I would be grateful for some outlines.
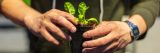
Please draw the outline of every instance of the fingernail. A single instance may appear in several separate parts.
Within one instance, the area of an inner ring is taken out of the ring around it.
[[[59,45],[61,44],[57,41],[55,41],[54,44],[58,46]]]
[[[59,35],[62,36],[63,39],[67,39],[66,35],[62,33]]]
[[[71,32],[74,32],[72,33],[76,32],[77,29],[74,27],[73,26]]]
[[[84,42],[83,45],[83,47],[86,47],[87,46],[87,42]]]
[[[87,33],[83,33],[83,37],[86,37]]]
[[[89,37],[87,32],[83,34],[83,37],[88,38]]]

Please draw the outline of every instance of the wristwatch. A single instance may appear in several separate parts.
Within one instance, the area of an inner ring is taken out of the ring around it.
[[[140,34],[139,30],[137,26],[138,25],[136,25],[130,21],[128,20],[124,21],[128,24],[131,30],[131,36],[133,39],[133,41],[137,40],[140,36],[139,34]]]

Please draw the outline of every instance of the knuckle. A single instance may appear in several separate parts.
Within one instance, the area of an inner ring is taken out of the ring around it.
[[[102,24],[106,24],[108,22],[104,21],[102,22],[100,23]]]
[[[55,33],[59,34],[60,33],[61,33],[59,29],[55,29],[54,32]]]
[[[44,13],[43,15],[44,17],[48,17],[49,15],[48,11],[47,13]]]
[[[47,38],[48,43],[49,42],[53,42],[53,38],[49,37],[51,38]]]
[[[56,9],[51,9],[51,12],[62,13],[63,11]]]
[[[47,13],[43,14],[44,19],[50,19],[51,17],[50,13]]]
[[[102,40],[101,42],[100,40],[98,44],[105,45],[106,45],[106,41]]]
[[[59,20],[64,20],[66,19],[62,16],[56,16],[59,17],[55,19]]]
[[[47,12],[42,15],[49,16],[57,16],[58,15],[56,11],[57,10],[51,10]]]
[[[87,34],[89,33],[84,33],[84,37],[88,38],[91,37]]]
[[[57,18],[53,18],[53,20],[52,18],[53,22],[60,23],[64,23],[65,21],[65,19],[61,16],[57,16]]]
[[[54,12],[58,11],[56,10],[58,9],[52,9],[49,11]]]

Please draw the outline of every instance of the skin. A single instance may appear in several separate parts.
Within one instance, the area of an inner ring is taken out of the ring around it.
[[[24,4],[23,0],[3,0],[1,6],[1,10],[9,19],[18,24],[22,25],[26,27],[36,35],[36,36],[41,37],[52,43],[56,45],[60,45],[60,42],[55,39],[54,37],[55,35],[50,34],[50,32],[55,34],[63,39],[68,40],[70,39],[70,36],[69,36],[62,32],[62,31],[57,25],[63,26],[64,27],[68,29],[69,31],[74,32],[76,31],[76,27],[73,25],[76,24],[75,19],[75,17],[68,13],[55,9],[50,10],[43,14],[29,7],[25,4]]]
[[[71,15],[68,13],[55,9],[50,10],[43,14],[31,8],[24,4],[25,3],[21,0],[3,0],[1,6],[1,10],[9,19],[18,24],[24,26],[32,31],[36,36],[41,37],[52,43],[56,45],[60,45],[60,42],[58,41],[53,37],[55,36],[49,33],[50,32],[55,33],[55,34],[63,39],[68,40],[70,39],[70,36],[66,35],[57,25],[60,25],[68,29],[69,31],[74,32],[76,31],[76,27],[73,25],[77,24],[75,21],[75,17]],[[98,26],[97,25],[95,29],[87,31],[82,35],[86,38],[99,37],[97,38],[89,41],[85,41],[83,44],[83,47],[86,47],[83,49],[83,53],[111,53],[118,50],[123,48],[128,45],[128,44],[132,42],[131,36],[130,34],[131,30],[127,24],[123,22],[119,21],[102,21]],[[140,33],[141,34],[142,34],[146,31],[147,27],[145,22],[142,16],[135,14],[136,15],[132,15],[129,20],[133,23],[137,25],[139,29]]]
[[[119,21],[104,21],[98,25],[95,29],[85,32],[83,35],[85,38],[100,37],[101,38],[93,39],[95,40],[86,41],[83,43],[83,47],[86,47],[83,50],[84,53],[112,53],[123,48],[133,41],[131,37],[131,33],[130,35],[131,30],[128,25],[127,23]],[[140,32],[141,37],[142,36],[141,34],[143,34],[146,30],[147,27],[143,18],[139,15],[134,15],[132,16],[131,16],[129,20],[138,26]]]

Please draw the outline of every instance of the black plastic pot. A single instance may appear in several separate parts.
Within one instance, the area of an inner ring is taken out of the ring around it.
[[[83,38],[83,33],[93,28],[91,27],[83,27],[77,26],[77,31],[75,33],[71,33],[71,35],[72,39],[70,43],[71,47],[71,52],[74,53],[82,53],[82,48],[83,50],[82,43],[87,40],[91,40],[92,39],[87,39]]]

